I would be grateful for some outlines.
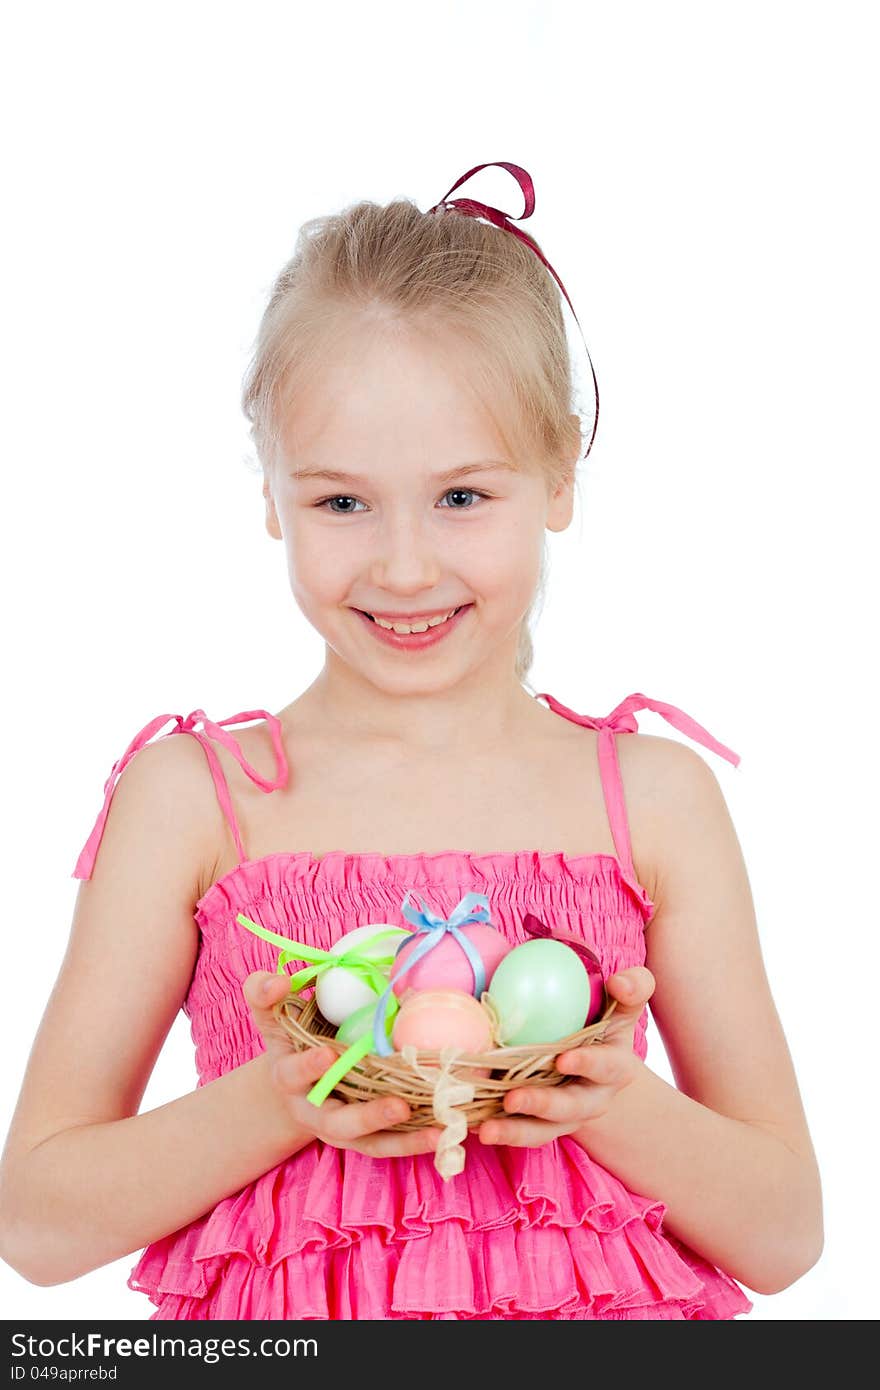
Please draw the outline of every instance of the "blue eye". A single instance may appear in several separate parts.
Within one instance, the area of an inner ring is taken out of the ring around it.
[[[339,501],[357,504],[359,500],[349,495],[338,494],[324,499],[314,504],[318,508],[323,508],[340,515],[351,515],[356,514],[354,508],[346,508],[340,509],[330,505]],[[472,489],[453,488],[444,493],[443,497],[467,495],[473,497],[486,498],[490,495],[484,492]],[[472,510],[473,506],[456,506],[443,509],[456,510]]]
[[[356,502],[356,499],[347,495],[338,495],[323,500],[315,504],[319,508],[327,508],[327,504],[331,502],[341,501],[348,502]],[[352,510],[346,509],[336,514],[353,514]],[[328,509],[337,513],[337,509],[332,507]]]
[[[455,495],[460,496],[464,494],[474,497],[481,497],[485,498],[489,494],[472,489],[453,488],[447,491],[443,497]],[[457,506],[449,509],[458,510],[470,510],[474,508],[470,507],[459,507]]]

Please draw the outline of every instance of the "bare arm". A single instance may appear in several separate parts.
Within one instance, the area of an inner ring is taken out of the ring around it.
[[[286,1114],[263,1054],[201,1088],[150,1111],[123,1119],[68,1127],[15,1158],[15,1150],[4,1159],[2,1182],[2,1257],[32,1283],[50,1285],[66,1282],[136,1250],[192,1221],[309,1142],[314,1136],[297,1128]]]
[[[271,1011],[289,984],[273,972],[254,972],[241,984],[263,1049],[251,1060],[201,1088],[142,1114],[137,1113],[157,1056],[189,989],[199,944],[192,910],[200,895],[199,866],[209,870],[219,836],[226,833],[201,751],[191,739],[174,738],[147,745],[127,767],[114,794],[93,876],[80,884],[68,949],[33,1047],[0,1167],[0,1256],[33,1284],[64,1283],[184,1227],[315,1139],[382,1157],[424,1152],[436,1145],[437,1131],[395,1132],[387,1127],[409,1117],[407,1103],[393,1097],[349,1104],[330,1098],[316,1109],[304,1097],[335,1056],[325,1048],[296,1053]]]
[[[739,843],[715,775],[699,754],[670,740],[652,739],[647,748],[638,800],[640,824],[655,850],[656,913],[646,929],[647,965],[657,984],[650,1003],[679,1089],[643,1066],[605,1114],[589,1120],[575,1136],[587,1151],[635,1191],[661,1200],[668,1206],[664,1226],[699,1253],[758,1292],[774,1293],[792,1283],[818,1260],[823,1244],[821,1183],[792,1062],[764,971],[750,886]]]
[[[192,739],[172,738],[145,747],[127,767],[115,791],[92,879],[80,882],[68,948],[32,1049],[0,1167],[0,1255],[33,1283],[55,1283],[74,1278],[184,1225],[304,1143],[270,1083],[264,1054],[216,1082],[142,1115],[136,1113],[163,1041],[186,996],[199,945],[192,911],[199,895],[198,876],[226,828],[218,811],[213,825],[205,807],[214,803],[205,757]]]

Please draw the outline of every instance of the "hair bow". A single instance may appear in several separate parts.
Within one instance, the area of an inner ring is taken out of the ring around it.
[[[592,373],[595,399],[595,413],[593,427],[589,443],[583,457],[589,455],[596,433],[599,415],[599,395],[596,374],[582,329],[570,297],[561,279],[532,237],[521,229],[514,226],[509,216],[499,209],[469,198],[460,198],[449,201],[449,194],[473,175],[488,167],[500,167],[507,170],[518,182],[524,197],[525,210],[516,221],[520,221],[532,215],[535,205],[534,185],[530,175],[520,166],[506,161],[494,161],[475,166],[457,180],[442,200],[427,211],[431,214],[447,207],[454,208],[467,216],[484,217],[496,226],[510,232],[530,247],[555,278],[568,303],[582,337]]]

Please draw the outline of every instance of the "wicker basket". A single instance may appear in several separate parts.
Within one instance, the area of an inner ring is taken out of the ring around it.
[[[563,1085],[576,1078],[564,1075],[554,1066],[554,1059],[564,1051],[601,1041],[617,1002],[608,994],[602,1018],[577,1032],[553,1043],[503,1047],[480,1054],[456,1056],[452,1068],[459,1079],[473,1082],[473,1099],[456,1107],[470,1128],[497,1114],[503,1114],[503,1099],[506,1092],[520,1085],[538,1086]],[[421,1076],[408,1058],[424,1069],[438,1068],[440,1054],[426,1051],[413,1054],[409,1048],[406,1056],[399,1052],[385,1058],[370,1052],[338,1082],[332,1093],[346,1100],[370,1100],[385,1095],[401,1097],[411,1106],[411,1118],[391,1127],[396,1130],[413,1130],[438,1123],[434,1107],[435,1089],[430,1076]],[[335,1027],[326,1021],[318,1010],[313,997],[305,1001],[300,995],[290,994],[274,1007],[274,1014],[297,1050],[326,1045],[340,1056],[346,1049],[335,1037]]]

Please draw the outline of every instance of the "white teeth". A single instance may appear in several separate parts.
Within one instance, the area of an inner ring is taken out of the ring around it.
[[[411,624],[400,622],[392,622],[373,615],[375,622],[382,627],[400,634],[418,633],[426,631],[430,627],[436,626],[448,620],[457,610],[453,609],[449,613],[419,623]]]

